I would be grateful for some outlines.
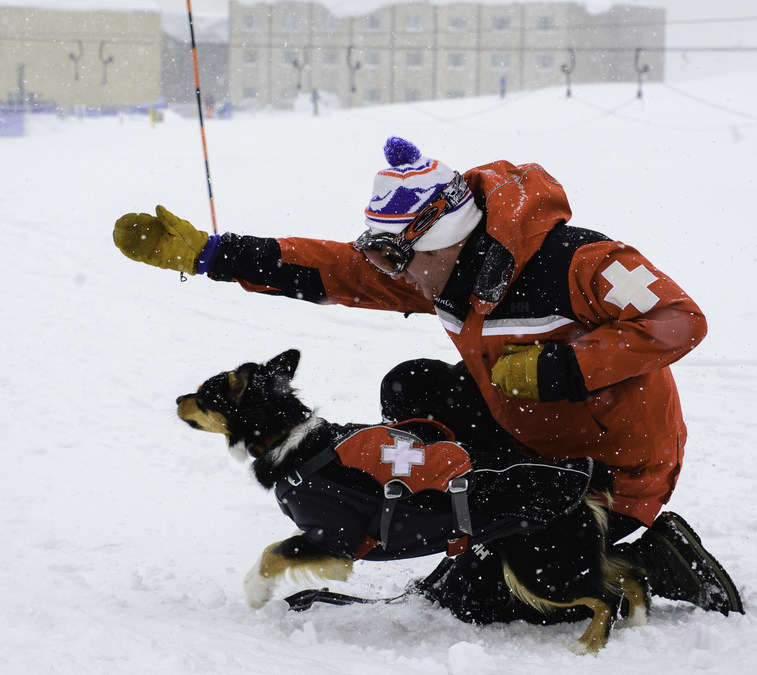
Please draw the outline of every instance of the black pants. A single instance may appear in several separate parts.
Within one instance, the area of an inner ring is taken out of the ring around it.
[[[508,451],[515,452],[512,438],[493,418],[474,380],[462,362],[452,365],[438,360],[418,359],[399,364],[384,377],[381,386],[382,414],[386,420],[394,422],[412,418],[427,418],[439,421],[452,430],[457,440],[466,444],[471,454]],[[445,559],[429,577],[411,585],[411,589],[446,607],[461,620],[478,623],[503,622],[522,620],[537,623],[551,623],[584,619],[591,614],[584,608],[571,608],[544,615],[514,598],[504,583],[499,557],[484,549],[467,552],[453,559]],[[610,511],[609,516],[609,541],[616,542],[644,525],[637,519]]]
[[[395,422],[412,418],[426,418],[436,420],[446,425],[454,433],[457,440],[466,444],[471,454],[508,451],[515,452],[512,438],[492,416],[475,381],[462,361],[454,365],[439,360],[418,359],[401,363],[386,374],[381,384],[381,404],[383,417],[388,421]],[[611,512],[609,527],[610,542],[618,541],[644,525],[633,517]]]
[[[512,438],[493,418],[475,382],[463,363],[452,365],[439,360],[419,359],[400,363],[386,375],[381,384],[381,399],[382,413],[385,419],[394,422],[412,418],[427,418],[437,420],[451,429],[458,440],[478,450],[512,448]]]

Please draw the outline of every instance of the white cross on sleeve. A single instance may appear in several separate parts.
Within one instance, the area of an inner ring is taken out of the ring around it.
[[[398,437],[396,437],[394,446],[385,445],[381,446],[381,463],[392,464],[392,476],[410,476],[413,465],[423,465],[425,461],[424,450],[421,448],[413,448],[410,440]]]
[[[603,300],[619,306],[622,310],[631,303],[639,312],[644,313],[653,308],[660,298],[648,288],[657,278],[644,265],[640,265],[632,271],[627,270],[617,259],[600,274],[612,284],[612,288]]]

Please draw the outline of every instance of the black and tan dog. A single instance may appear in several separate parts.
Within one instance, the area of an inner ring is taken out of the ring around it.
[[[259,608],[270,598],[274,584],[285,572],[302,572],[325,579],[347,579],[355,559],[384,560],[432,554],[449,548],[449,555],[483,541],[500,555],[505,581],[518,598],[545,613],[556,607],[586,606],[593,612],[593,620],[571,649],[578,653],[594,653],[605,645],[623,597],[628,601],[630,623],[645,623],[650,599],[643,571],[607,554],[606,531],[611,479],[603,466],[588,459],[542,464],[473,448],[470,455],[439,425],[417,420],[399,425],[334,425],[316,417],[297,397],[290,384],[299,360],[299,352],[290,349],[265,364],[250,363],[208,379],[196,393],[177,398],[179,417],[196,429],[224,434],[232,453],[241,459],[251,459],[255,476],[265,488],[274,489],[282,510],[299,526],[299,534],[267,547],[244,581],[249,606]]]

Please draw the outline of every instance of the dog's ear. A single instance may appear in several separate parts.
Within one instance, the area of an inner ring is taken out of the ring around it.
[[[229,373],[228,376],[228,380],[231,400],[238,405],[240,402],[249,382],[250,370],[245,364],[236,370]]]
[[[280,354],[272,359],[266,364],[266,368],[273,373],[284,375],[291,380],[293,377],[300,359],[300,352],[295,349],[290,349]]]

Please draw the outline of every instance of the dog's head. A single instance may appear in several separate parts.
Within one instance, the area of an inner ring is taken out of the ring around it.
[[[293,349],[284,352],[264,364],[247,363],[232,371],[219,374],[204,382],[196,393],[177,398],[177,413],[180,418],[196,429],[225,435],[230,447],[242,444],[257,456],[263,454],[267,448],[304,419],[311,412],[297,398],[291,386],[291,381],[298,364],[300,356],[299,351]]]

